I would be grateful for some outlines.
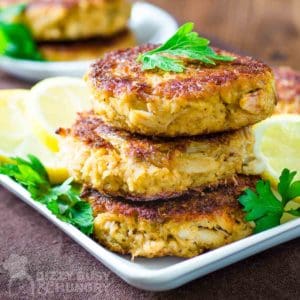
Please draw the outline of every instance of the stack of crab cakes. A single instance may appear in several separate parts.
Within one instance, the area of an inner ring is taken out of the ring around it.
[[[252,226],[244,220],[244,215],[237,199],[246,188],[255,186],[258,170],[253,151],[254,141],[250,126],[272,114],[276,100],[273,74],[268,66],[251,58],[234,55],[236,59],[231,62],[218,62],[213,67],[199,62],[184,60],[185,71],[181,73],[166,72],[161,70],[144,70],[137,60],[138,55],[156,47],[151,44],[109,53],[92,65],[85,77],[93,98],[94,111],[81,113],[72,128],[63,128],[59,130],[62,157],[74,179],[84,185],[82,197],[92,205],[94,213],[94,236],[102,244],[113,251],[134,256],[154,257],[172,255],[183,257],[191,257],[247,236],[252,233]],[[232,54],[216,49],[219,54]]]

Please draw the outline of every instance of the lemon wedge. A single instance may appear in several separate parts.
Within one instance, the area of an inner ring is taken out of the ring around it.
[[[300,115],[275,115],[253,126],[253,128],[255,139],[254,154],[262,164],[263,171],[261,175],[265,179],[269,179],[274,186],[278,183],[280,174],[284,168],[288,168],[289,170],[298,172],[295,178],[296,179],[300,180]]]
[[[28,123],[25,112],[25,103],[30,92],[26,90],[0,90],[0,162],[9,161],[9,158],[18,156],[24,158],[29,154],[33,154],[39,158],[45,166],[49,175],[50,181],[53,183],[60,183],[69,177],[68,171],[61,163],[55,153],[51,151],[34,136]]]
[[[55,131],[60,127],[70,127],[75,120],[78,112],[91,109],[92,105],[87,87],[85,83],[82,79],[69,77],[54,77],[42,81],[33,86],[27,98],[26,105],[26,111],[34,133],[44,145],[52,151],[55,152],[59,151],[58,140]]]

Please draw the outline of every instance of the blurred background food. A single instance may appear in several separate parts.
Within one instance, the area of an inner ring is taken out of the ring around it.
[[[73,40],[90,38],[98,36],[111,36],[121,31],[126,27],[130,14],[131,4],[126,0],[112,0],[108,1],[98,0],[62,0],[58,1],[48,0],[4,0],[3,4],[8,4],[28,3],[24,12],[20,17],[20,21],[25,23],[30,29],[35,39],[39,41],[44,41]]]
[[[36,82],[49,77],[64,76],[82,77],[92,60],[102,57],[107,51],[130,47],[136,44],[151,43],[159,43],[164,41],[177,31],[178,25],[176,20],[166,11],[155,5],[142,1],[118,0],[29,0],[25,3],[20,0],[0,0],[0,68],[13,76],[27,81]]]
[[[262,59],[273,65],[292,65],[295,69],[300,69],[300,62],[298,55],[300,48],[300,22],[298,16],[300,9],[300,2],[296,0],[246,0],[242,1],[234,0],[175,0],[171,1],[165,0],[151,0],[147,1],[165,9],[175,16],[180,23],[191,20],[196,23],[196,29],[204,35],[208,36],[216,44],[224,44],[242,54],[249,54]],[[71,59],[84,59],[89,56],[101,54],[109,43],[108,50],[115,43],[120,42],[120,46],[130,45],[133,43],[132,36],[125,31],[130,13],[131,1],[127,0],[113,0],[109,1],[97,0],[63,0],[59,1],[45,0],[0,0],[0,6],[19,3],[30,2],[28,7],[20,18],[31,28],[35,40],[42,42],[38,45],[46,59],[60,60]],[[97,52],[94,39],[100,37],[99,46],[104,37],[109,40]],[[77,40],[93,39],[92,44],[88,43],[77,43]],[[52,46],[48,41],[56,41]],[[75,41],[74,45],[70,40]],[[61,45],[58,41],[64,42]]]
[[[19,54],[11,55],[7,55],[19,58],[56,61],[82,60],[96,58],[102,56],[104,52],[114,49],[128,47],[135,44],[135,39],[132,32],[128,28],[128,21],[130,17],[131,9],[131,3],[127,0],[62,0],[58,1],[46,0],[5,0],[0,3],[1,8],[13,7],[13,9],[3,17],[0,17],[2,35],[7,40],[17,39],[18,48],[22,48],[20,41],[22,39],[33,40],[33,44],[36,44],[39,54],[31,57],[22,53],[22,49],[19,49]],[[25,48],[29,48],[29,42],[26,46],[23,40]]]
[[[290,67],[280,67],[278,68],[274,68],[274,72],[276,83],[276,88],[278,97],[278,101],[277,105],[275,109],[275,113],[290,113],[288,114],[295,113],[300,114],[300,73],[294,70]]]
[[[46,60],[53,61],[63,61],[86,60],[102,57],[106,52],[118,49],[126,48],[135,45],[136,42],[135,37],[132,31],[127,29],[109,38],[105,37],[101,37],[84,40],[69,41],[57,42],[46,42],[38,43],[38,48],[42,55]]]

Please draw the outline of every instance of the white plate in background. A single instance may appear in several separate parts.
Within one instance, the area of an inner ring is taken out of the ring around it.
[[[16,195],[48,219],[112,271],[129,284],[141,289],[153,291],[164,291],[178,287],[190,281],[243,259],[274,246],[298,237],[300,237],[300,219],[297,219],[258,234],[245,238],[241,240],[189,259],[182,259],[174,257],[152,258],[153,259],[141,258],[137,258],[132,262],[129,256],[124,256],[116,254],[106,249],[71,225],[63,222],[56,218],[46,207],[31,199],[28,192],[22,187],[11,179],[0,174],[0,183],[6,188]]]
[[[173,17],[165,11],[158,7],[145,2],[137,2],[133,4],[131,17],[129,23],[129,28],[133,31],[137,38],[138,44],[149,43],[159,43],[164,41],[174,34],[178,27],[177,23]],[[49,77],[62,76],[69,76],[80,77],[84,74],[91,62],[91,61],[56,62],[40,62],[16,59],[2,56],[0,59],[0,69],[16,77],[30,81],[38,81]]]

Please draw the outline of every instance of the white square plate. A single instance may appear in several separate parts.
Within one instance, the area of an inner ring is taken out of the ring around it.
[[[71,225],[60,221],[43,206],[32,199],[24,188],[6,176],[0,175],[0,183],[6,188],[19,197],[26,203],[33,207],[62,230],[107,267],[119,276],[129,284],[141,289],[155,291],[163,291],[178,287],[196,278],[200,277],[257,253],[274,246],[300,236],[300,218],[287,223],[261,233],[257,234],[190,259],[182,259],[171,257],[152,259],[136,259],[131,262],[130,257],[118,255],[106,249]]]

